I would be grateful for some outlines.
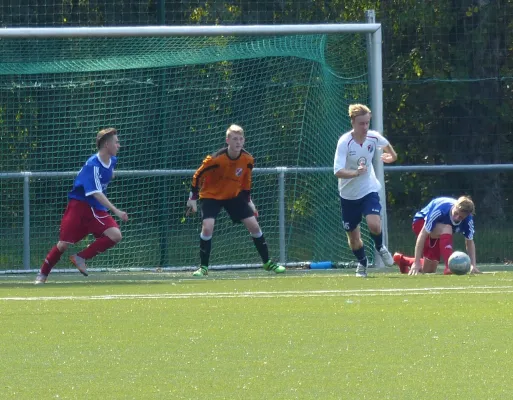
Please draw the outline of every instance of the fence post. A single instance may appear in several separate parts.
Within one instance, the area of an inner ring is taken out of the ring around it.
[[[25,270],[30,270],[30,196],[29,192],[30,190],[29,186],[30,178],[30,172],[24,172],[23,195],[23,211],[24,209],[23,218],[23,265]]]
[[[285,219],[285,173],[288,167],[277,167],[278,175],[278,188],[279,210],[279,242],[280,254],[279,261],[281,264],[285,264],[287,260],[286,252]]]
[[[382,56],[381,52],[382,40],[381,27],[373,33],[367,34],[368,65],[371,107],[372,113],[372,128],[377,131],[383,134],[383,97],[382,74]],[[382,210],[381,214],[382,222],[383,244],[388,246],[386,195],[384,177],[384,167],[381,158],[382,150],[376,148],[373,164],[376,176],[381,183],[382,187],[379,193]],[[365,13],[367,23],[371,24],[375,23],[375,10],[367,10]],[[376,250],[374,253],[374,265],[377,267],[384,267],[383,261]]]
[[[166,17],[166,13],[165,0],[158,0],[158,12],[157,10],[158,16],[158,20],[160,25],[165,25]]]

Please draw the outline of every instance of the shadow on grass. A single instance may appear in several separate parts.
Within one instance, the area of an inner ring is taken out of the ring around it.
[[[84,277],[77,273],[55,273],[50,275],[46,285],[34,285],[36,273],[4,275],[0,276],[0,289],[14,288],[31,286],[35,288],[48,287],[87,287],[120,285],[132,285],[136,286],[151,285],[174,285],[178,284],[201,285],[207,282],[248,279],[287,279],[287,277],[297,277],[322,276],[327,278],[348,277],[354,277],[355,269],[335,269],[317,270],[290,268],[283,274],[273,274],[259,269],[251,270],[213,270],[209,272],[209,277],[192,278],[192,271],[170,272],[93,272],[88,277]],[[388,268],[368,268],[368,279],[384,278],[391,279],[403,279],[407,276],[399,272],[396,267]],[[513,272],[513,265],[487,264],[489,265],[479,265],[480,270],[485,273],[506,272]],[[443,269],[440,265],[435,275],[442,275]]]

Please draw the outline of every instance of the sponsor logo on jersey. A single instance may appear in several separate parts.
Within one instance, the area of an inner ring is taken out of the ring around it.
[[[358,157],[357,164],[358,166],[363,165],[367,165],[367,159],[364,157],[360,157],[359,159]]]

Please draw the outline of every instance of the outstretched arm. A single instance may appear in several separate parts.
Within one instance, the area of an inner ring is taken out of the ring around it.
[[[466,249],[471,261],[471,266],[470,273],[481,273],[481,272],[477,267],[475,243],[472,239],[465,239],[465,241]]]
[[[415,247],[415,260],[413,264],[410,269],[409,275],[417,275],[421,268],[421,260],[423,253],[424,244],[429,234],[424,227],[418,236]]]

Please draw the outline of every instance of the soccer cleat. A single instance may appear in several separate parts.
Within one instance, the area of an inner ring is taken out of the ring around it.
[[[394,253],[393,259],[396,264],[399,268],[401,273],[405,274],[409,273],[410,269],[410,267],[408,263],[404,260],[403,255],[404,254],[399,253],[395,252],[397,253]]]
[[[86,262],[85,264],[85,259],[75,254],[76,255],[71,255],[69,258],[70,260],[74,265],[84,276],[88,276]]]
[[[447,267],[445,267],[443,273],[445,275],[451,275],[453,274],[451,270]]]
[[[37,275],[34,283],[35,285],[44,284],[47,282],[48,275],[42,274],[43,273],[38,273],[38,275]]]
[[[270,260],[264,264],[263,267],[266,271],[273,271],[278,274],[278,273],[282,273],[285,272],[286,268],[275,263]]]
[[[363,266],[362,264],[358,263],[356,270],[356,277],[366,278],[367,276],[367,267]]]
[[[392,256],[388,250],[383,244],[380,250],[378,250],[378,252],[379,254],[384,263],[387,267],[390,267],[394,265],[394,260],[392,257]]]
[[[208,267],[206,266],[201,266],[200,268],[195,271],[195,272],[191,275],[195,277],[208,276]]]

